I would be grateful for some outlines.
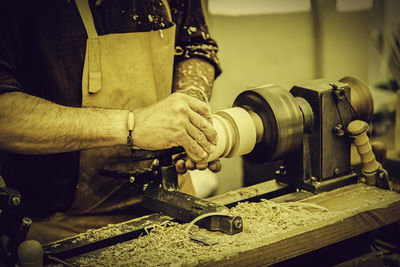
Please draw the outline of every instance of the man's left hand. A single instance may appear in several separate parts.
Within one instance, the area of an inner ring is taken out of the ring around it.
[[[214,79],[215,71],[213,65],[199,58],[191,58],[180,62],[176,65],[174,74],[173,91],[183,93],[196,98],[207,103],[211,95]],[[193,170],[197,169],[202,170],[209,169],[213,172],[219,172],[221,168],[221,163],[219,159],[208,163],[196,163],[185,154],[180,154],[173,157],[177,172],[182,174],[187,172],[187,170]]]
[[[194,169],[204,170],[208,168],[211,171],[215,173],[220,171],[221,169],[221,163],[219,159],[206,163],[196,163],[187,156],[187,155],[183,154],[180,154],[173,156],[173,161],[174,159],[176,169],[178,173],[183,174],[187,172],[187,170],[196,170]]]

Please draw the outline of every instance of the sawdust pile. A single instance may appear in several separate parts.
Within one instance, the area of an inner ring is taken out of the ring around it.
[[[138,229],[134,226],[124,223],[121,224],[110,224],[107,226],[101,228],[95,229],[90,229],[83,233],[80,233],[75,240],[72,241],[72,243],[76,243],[81,241],[85,241],[92,242],[101,240],[106,238],[110,238],[114,236],[123,234],[128,232],[129,231],[133,231]],[[148,226],[149,227],[153,226],[154,222],[153,222],[149,220],[143,223],[144,226]],[[143,216],[142,218],[150,217],[148,214],[147,216]],[[65,239],[69,239],[71,238],[67,238]]]
[[[212,243],[217,243],[210,246],[191,240],[185,231],[188,225],[168,221],[154,227],[149,233],[134,240],[123,243],[104,249],[88,256],[83,256],[74,260],[75,264],[82,266],[131,266],[185,266],[196,265],[224,255],[230,255],[243,246],[247,246],[276,237],[290,231],[333,217],[335,213],[329,212],[324,208],[313,204],[301,203],[283,203],[279,204],[265,199],[258,203],[241,203],[228,211],[229,214],[243,217],[244,232],[231,236],[218,232],[211,232],[200,228],[195,225],[190,229],[190,233],[204,237]]]

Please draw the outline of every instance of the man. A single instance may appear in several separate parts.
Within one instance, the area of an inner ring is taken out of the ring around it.
[[[200,1],[169,0],[135,1],[88,0],[64,1],[60,0],[32,1],[0,0],[0,148],[6,153],[2,173],[7,185],[21,192],[25,214],[36,220],[28,236],[45,243],[96,227],[125,220],[132,217],[131,207],[140,200],[141,187],[127,185],[125,181],[100,176],[97,171],[102,168],[117,169],[130,169],[140,167],[127,161],[130,146],[146,149],[163,149],[175,146],[181,146],[201,159],[213,150],[216,140],[216,133],[212,127],[207,101],[210,96],[214,77],[221,73],[216,56],[217,45],[210,37],[204,20]],[[181,172],[195,168],[195,163],[179,161],[176,168]],[[190,179],[180,181],[181,186],[190,191]],[[220,166],[217,162],[208,167],[218,172]]]

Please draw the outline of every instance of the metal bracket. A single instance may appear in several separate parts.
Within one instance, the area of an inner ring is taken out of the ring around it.
[[[213,212],[220,212],[228,208],[224,206],[215,204],[215,203],[201,199],[194,196],[177,191],[169,191],[156,184],[150,184],[144,192],[142,200],[142,206],[155,211],[161,211],[167,215],[185,222],[189,222],[201,215]],[[216,231],[220,231],[232,235],[243,231],[243,222],[241,216],[222,215],[218,215],[205,218],[196,223],[209,230]]]

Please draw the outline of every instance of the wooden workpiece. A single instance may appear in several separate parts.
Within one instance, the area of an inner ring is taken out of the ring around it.
[[[224,249],[212,245],[207,247],[214,250],[207,259],[203,257],[196,262],[191,255],[182,259],[187,261],[186,265],[223,266],[244,266],[267,265],[282,261],[341,241],[371,231],[400,220],[400,195],[392,192],[363,184],[355,184],[317,195],[301,192],[290,193],[274,200],[278,202],[286,202],[298,199],[302,199],[291,203],[295,206],[316,206],[328,211],[311,212],[316,219],[321,213],[321,218],[295,228],[289,228],[285,231],[270,232],[266,231],[264,235],[254,237],[254,241],[243,233],[235,234],[232,238],[243,236],[247,238],[246,243]],[[242,199],[255,198],[269,190],[283,188],[274,181],[270,181],[261,184],[227,193],[223,195],[214,197],[213,201],[223,204],[227,204]],[[92,253],[92,259],[100,256],[102,251],[109,251],[114,265],[118,265],[119,260],[124,257],[124,253],[129,253],[128,257],[135,259],[139,257],[139,253],[129,241]],[[223,241],[227,236],[216,232],[207,232],[207,236],[217,240],[223,235]],[[150,237],[145,237],[140,241],[141,247],[145,246]],[[159,250],[163,244],[159,244]],[[172,243],[178,240],[171,240]],[[111,255],[118,255],[117,258]],[[264,219],[260,217],[260,222]]]

